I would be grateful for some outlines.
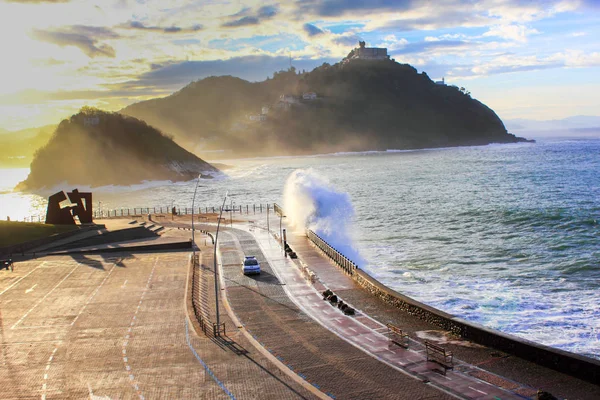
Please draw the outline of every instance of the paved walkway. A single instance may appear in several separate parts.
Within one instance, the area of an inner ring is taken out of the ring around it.
[[[219,247],[226,294],[233,310],[247,331],[251,333],[257,341],[290,369],[331,398],[350,399],[384,399],[388,398],[435,399],[449,399],[454,397],[418,380],[400,373],[343,340],[316,322],[294,304],[284,290],[286,286],[272,267],[276,261],[265,255],[252,235],[246,232],[224,228],[219,235]],[[260,276],[247,277],[242,274],[241,263],[244,254],[255,254],[260,261],[262,271]]]
[[[234,226],[258,239],[264,263],[269,266],[268,279],[275,276],[279,285],[284,287],[298,310],[316,320],[323,326],[374,357],[433,386],[438,386],[447,392],[462,398],[533,398],[539,387],[568,399],[591,399],[600,398],[600,387],[499,351],[462,340],[432,325],[390,307],[367,293],[326,259],[308,240],[304,235],[288,235],[288,241],[310,268],[316,272],[323,286],[316,285],[310,290],[300,274],[301,264],[293,265],[290,260],[285,260],[279,243],[266,233],[266,223],[253,215],[250,221],[243,221],[242,217]],[[426,339],[439,343],[455,352],[455,371],[447,371],[446,375],[440,374],[440,366],[426,361],[422,342]],[[359,312],[356,317],[346,317],[337,309],[321,299],[320,292],[326,286],[335,291],[343,300],[352,304],[360,310],[368,310],[369,317]],[[395,346],[389,347],[384,323],[395,323],[412,335],[409,351]],[[239,256],[257,253],[255,249],[238,245]],[[350,326],[344,318],[353,319],[359,326]],[[224,266],[234,267],[234,262],[224,259]],[[255,337],[262,339],[266,332],[258,332]],[[420,398],[408,394],[398,398]],[[250,238],[244,236],[241,244],[248,243]],[[275,353],[272,344],[262,343]],[[290,365],[296,370],[293,358],[289,358]]]
[[[204,335],[197,336],[188,323],[184,303],[185,286],[188,278],[189,252],[52,256],[16,262],[14,272],[0,270],[0,399],[229,399],[311,399],[316,398],[280,371],[234,330],[227,345]],[[213,254],[211,247],[202,254]]]
[[[460,398],[471,399],[522,399],[522,396],[463,373],[461,366],[457,365],[456,371],[449,370],[443,374],[441,365],[426,361],[424,346],[416,342],[412,342],[409,350],[390,343],[386,334],[387,330],[386,326],[359,312],[357,316],[346,316],[338,309],[322,299],[321,292],[325,287],[321,285],[310,286],[302,275],[297,263],[284,257],[281,246],[272,236],[262,229],[253,229],[252,236],[241,231],[234,232],[240,241],[245,254],[260,254],[263,271],[262,275],[266,274],[270,283],[281,289],[280,298],[288,294],[294,305],[307,315],[348,343],[369,355],[375,360],[382,361],[381,366],[388,365],[388,380],[402,381],[404,385],[418,382],[422,388],[424,383]],[[229,279],[245,280],[244,287],[252,284],[252,278],[243,277],[239,271],[240,262],[230,262],[224,257],[224,274]],[[337,290],[351,283],[344,281],[348,278],[339,272],[329,277]],[[397,395],[394,390],[377,394],[380,398],[393,397]],[[253,235],[259,244],[259,248],[252,248],[248,242]],[[331,391],[335,397],[346,398],[353,393],[343,392],[343,394]],[[234,298],[239,297],[238,293],[232,293],[232,286],[228,285],[228,295]],[[348,388],[346,383],[341,382],[337,390]],[[238,226],[244,230],[249,230],[247,224]],[[237,270],[232,276],[230,265]],[[261,278],[257,282],[266,283],[265,278]],[[329,338],[332,345],[335,339]],[[340,352],[339,357],[343,358],[344,354]],[[257,291],[261,292],[260,284]]]

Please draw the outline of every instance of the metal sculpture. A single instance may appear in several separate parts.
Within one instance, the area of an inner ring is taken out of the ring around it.
[[[62,191],[58,192],[50,196],[48,200],[46,219],[45,224],[72,225],[76,224],[74,217],[78,217],[80,223],[92,223],[92,193],[88,192],[80,192],[76,189],[66,194]],[[69,199],[75,205],[69,205],[61,208],[60,203],[67,199],[67,194]]]

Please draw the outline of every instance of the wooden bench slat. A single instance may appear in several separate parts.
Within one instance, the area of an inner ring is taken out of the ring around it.
[[[427,354],[427,361],[432,361],[437,363],[448,369],[453,369],[453,354],[451,351],[447,350],[440,346],[434,344],[428,341],[425,341],[426,350]]]
[[[388,339],[393,343],[404,348],[409,348],[409,336],[402,331],[401,329],[391,324],[387,324],[388,332]]]

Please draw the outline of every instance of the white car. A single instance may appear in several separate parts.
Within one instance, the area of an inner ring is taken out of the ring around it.
[[[260,265],[255,256],[246,256],[242,264],[242,270],[244,275],[260,274]]]

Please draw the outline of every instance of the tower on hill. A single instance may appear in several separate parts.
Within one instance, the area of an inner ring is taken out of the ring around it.
[[[374,60],[388,60],[389,56],[387,53],[387,48],[367,48],[365,41],[359,41],[359,47],[352,50],[344,60],[347,61],[355,59]]]

